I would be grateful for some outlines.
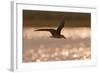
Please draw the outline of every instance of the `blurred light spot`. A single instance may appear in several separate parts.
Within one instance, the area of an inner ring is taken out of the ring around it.
[[[68,56],[69,54],[68,50],[64,50],[60,53],[63,55]]]
[[[76,54],[73,54],[73,58],[76,58],[80,56]]]
[[[37,58],[36,62],[40,62],[42,60],[38,59]]]

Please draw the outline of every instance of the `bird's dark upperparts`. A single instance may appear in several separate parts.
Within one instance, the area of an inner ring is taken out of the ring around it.
[[[65,21],[65,17],[63,16],[61,20],[57,29],[38,29],[34,31],[47,31],[51,33],[53,35],[50,37],[55,38],[62,38],[66,39],[66,37],[65,36],[61,34],[61,31],[64,27]]]

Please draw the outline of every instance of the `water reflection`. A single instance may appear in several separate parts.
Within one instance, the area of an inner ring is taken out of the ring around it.
[[[36,50],[37,49],[33,50],[35,49],[31,49],[29,50],[24,52],[23,57],[24,55],[24,60],[23,58],[24,62],[34,61],[35,62],[45,61],[49,61],[52,60],[50,61],[58,60],[56,61],[65,60],[71,60],[80,59],[78,60],[85,59],[90,59],[91,57],[91,52],[90,48],[85,48],[79,47],[81,48],[69,48],[71,49],[67,48],[56,48],[56,50],[51,48],[43,48],[41,49],[39,48]],[[34,52],[35,50],[38,52]]]
[[[38,32],[38,35],[36,31],[35,33],[34,30],[36,28],[26,28],[28,29],[24,29],[24,32],[23,39],[24,37],[23,48],[24,46],[23,51],[23,62],[33,62],[48,61],[57,61],[72,60],[82,60],[91,59],[91,50],[90,45],[91,47],[90,42],[90,29],[88,28],[67,28],[62,31],[62,35],[63,33],[67,39],[66,40],[64,39],[57,39],[48,37],[50,36],[50,33],[46,32]]]

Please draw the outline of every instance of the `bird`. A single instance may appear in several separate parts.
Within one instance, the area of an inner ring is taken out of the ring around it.
[[[66,37],[65,36],[61,34],[61,31],[64,27],[65,21],[65,17],[63,16],[61,20],[57,29],[37,29],[34,31],[47,31],[51,33],[53,35],[49,37],[53,38],[62,38],[66,39]]]

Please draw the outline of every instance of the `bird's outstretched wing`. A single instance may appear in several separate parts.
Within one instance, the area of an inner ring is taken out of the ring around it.
[[[57,33],[60,34],[62,29],[63,29],[65,23],[65,19],[64,16],[59,24],[58,28],[57,29]]]
[[[34,30],[37,31],[51,31],[53,29],[36,29],[38,30]]]
[[[34,31],[47,31],[51,33],[53,35],[55,35],[56,34],[54,29],[38,29]]]

